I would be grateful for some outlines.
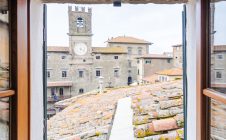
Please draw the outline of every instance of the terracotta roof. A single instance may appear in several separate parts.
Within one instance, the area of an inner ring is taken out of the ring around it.
[[[216,45],[215,47],[214,45],[213,51],[217,52],[218,51],[226,51],[226,45]]]
[[[49,82],[47,83],[47,87],[53,87],[66,86],[72,86],[72,81],[59,81],[55,82]]]
[[[142,79],[142,80],[147,81],[151,83],[156,83],[157,78],[158,80],[158,75],[156,74],[148,76],[147,76]]]
[[[158,59],[171,59],[174,57],[170,56],[161,54],[146,54],[148,55],[143,55],[136,58],[145,58]]]
[[[63,46],[48,46],[47,49],[48,52],[69,52],[69,47]]]
[[[107,41],[109,43],[121,43],[136,44],[149,44],[149,45],[153,44],[153,43],[146,41],[145,40],[132,37],[126,36],[117,36],[119,37],[112,38]]]
[[[130,87],[126,87],[114,89],[110,89],[106,90],[103,94],[99,94],[93,91],[94,92],[87,93],[67,99],[63,101],[58,102],[58,106],[62,105],[61,106],[65,109],[49,119],[47,124],[48,134],[48,139],[65,139],[69,140],[73,139],[84,140],[91,139],[106,140],[109,133],[112,125],[116,107],[119,98],[132,97],[132,102],[131,106],[133,110],[134,120],[133,118],[134,130],[134,139],[146,137],[159,137],[163,137],[169,139],[169,137],[172,137],[171,133],[173,132],[173,139],[177,138],[178,139],[183,137],[183,106],[183,100],[182,81],[174,81],[170,82],[146,85]]]
[[[95,53],[99,53],[114,54],[127,53],[127,52],[126,48],[118,46],[116,47],[92,47],[92,52]]]
[[[161,75],[175,76],[182,76],[183,72],[181,68],[174,68],[165,70],[161,71],[155,73]]]

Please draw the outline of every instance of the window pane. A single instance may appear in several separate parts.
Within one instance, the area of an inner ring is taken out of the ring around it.
[[[0,98],[0,140],[9,140],[9,98]]]
[[[210,3],[210,51],[211,55],[210,59],[211,63],[211,87],[218,91],[225,93],[226,93],[226,13],[226,1],[224,0],[223,1],[219,1]]]
[[[2,3],[0,3],[1,4],[0,7],[0,91],[3,90],[8,89],[9,87],[9,32],[8,15],[8,11],[2,9],[5,9],[4,6],[2,8]]]
[[[211,138],[214,140],[221,140],[226,139],[226,105],[222,103],[215,100],[211,99]]]

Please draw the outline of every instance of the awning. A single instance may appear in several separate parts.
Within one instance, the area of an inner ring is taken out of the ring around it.
[[[72,86],[73,82],[72,84],[72,81],[57,81],[55,82],[49,82],[47,83],[47,87],[68,87]]]

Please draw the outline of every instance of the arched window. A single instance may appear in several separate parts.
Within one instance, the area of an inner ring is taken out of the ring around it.
[[[80,90],[79,88],[79,93],[84,93],[84,89],[82,87]]]
[[[84,22],[83,18],[79,17],[77,19],[77,27],[84,27]]]

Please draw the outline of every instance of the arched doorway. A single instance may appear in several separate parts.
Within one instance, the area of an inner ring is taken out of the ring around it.
[[[130,75],[128,78],[128,85],[132,84],[132,77]]]

